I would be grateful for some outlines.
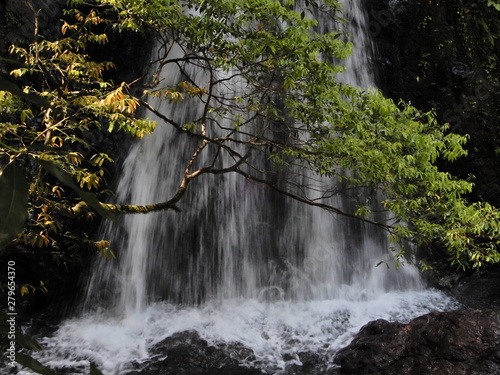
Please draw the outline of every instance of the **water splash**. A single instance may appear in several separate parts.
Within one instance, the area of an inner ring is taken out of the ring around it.
[[[120,319],[104,314],[91,314],[63,323],[54,336],[42,339],[44,351],[37,354],[39,360],[53,368],[66,370],[70,374],[88,373],[88,360],[95,362],[104,374],[111,375],[125,374],[131,362],[142,363],[149,359],[148,349],[164,339],[178,332],[196,330],[210,345],[239,342],[254,352],[254,357],[246,365],[260,368],[272,374],[278,374],[291,365],[299,363],[298,353],[309,352],[317,353],[327,364],[339,349],[347,345],[357,331],[366,323],[375,319],[406,322],[430,311],[449,309],[456,306],[455,302],[436,291],[429,290],[418,292],[390,292],[369,300],[334,299],[317,301],[269,301],[253,299],[226,299],[222,301],[210,301],[201,305],[189,307],[164,302],[150,305],[142,311]],[[27,371],[20,371],[18,375],[28,375]]]
[[[212,299],[239,298],[256,298],[265,290],[279,290],[284,298],[300,301],[314,299],[348,298],[356,300],[370,298],[392,290],[422,289],[418,271],[410,266],[398,271],[374,265],[391,257],[385,231],[359,221],[333,215],[297,202],[261,187],[250,184],[237,175],[226,174],[222,176],[204,176],[193,182],[182,202],[182,213],[167,212],[144,215],[130,215],[124,218],[123,228],[108,222],[104,236],[111,239],[119,259],[115,262],[98,260],[89,283],[85,309],[105,301],[120,313],[131,314],[147,307],[152,301],[165,300],[175,303],[196,304]],[[165,201],[175,193],[187,162],[196,146],[193,141],[166,124],[160,124],[154,134],[133,145],[124,163],[124,170],[117,188],[117,202],[141,204]],[[365,87],[374,86],[369,64],[372,48],[367,32],[365,15],[357,0],[344,3],[347,31],[356,47],[341,78],[344,82]],[[162,112],[179,123],[188,123],[199,117],[200,107],[187,98],[179,104],[154,103]],[[315,176],[310,172],[290,169],[287,178],[294,175],[301,186],[313,180],[318,184],[331,187],[337,182]],[[353,200],[360,198],[344,193],[330,198],[328,203],[346,212],[355,212]],[[173,64],[164,68],[162,75],[165,85],[178,83],[185,72]],[[202,71],[193,70],[189,73],[200,88],[207,79]],[[339,28],[338,24],[326,17],[319,20],[325,29]],[[253,163],[262,165],[270,162],[258,155]],[[207,166],[213,156],[208,153],[200,156]],[[222,167],[231,162],[219,158]],[[319,198],[313,190],[309,198]],[[109,291],[102,299],[102,291]]]
[[[385,232],[361,222],[333,216],[329,213],[303,205],[246,182],[236,176],[220,176],[204,176],[192,184],[183,201],[183,213],[170,212],[126,216],[122,227],[110,225],[103,229],[103,237],[112,239],[118,259],[112,262],[101,260],[93,268],[81,317],[64,322],[54,336],[41,339],[46,349],[35,355],[43,363],[56,368],[68,367],[75,373],[87,373],[88,360],[93,360],[106,375],[123,374],[131,361],[143,362],[149,358],[148,348],[176,332],[193,329],[211,343],[239,342],[255,352],[255,360],[248,364],[278,375],[301,350],[319,353],[328,363],[341,346],[345,346],[362,325],[375,318],[406,321],[430,311],[450,309],[456,306],[453,301],[439,292],[425,289],[417,270],[410,265],[398,269],[375,266],[391,256]],[[153,135],[134,145],[129,152],[118,188],[117,201],[144,204],[166,200],[175,192],[185,164],[196,144],[183,138],[170,127],[160,124]],[[342,76],[344,82],[366,88],[373,87],[370,63],[372,48],[364,12],[359,1],[344,1],[347,30],[356,46],[355,52]],[[162,107],[161,111],[172,114],[181,123],[186,123],[197,117],[196,109],[187,101]],[[352,211],[352,195],[333,197],[331,203],[346,211]],[[179,71],[167,71],[164,76],[175,81]],[[328,24],[321,27],[330,29],[339,25]]]

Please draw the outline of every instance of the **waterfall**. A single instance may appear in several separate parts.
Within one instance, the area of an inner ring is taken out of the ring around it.
[[[115,263],[102,258],[94,268],[88,289],[87,307],[96,303],[96,291],[113,290],[113,294],[105,297],[119,312],[132,313],[139,311],[155,300],[167,300],[175,303],[196,304],[210,299],[239,298],[255,298],[277,293],[281,298],[298,300],[338,298],[365,298],[389,291],[421,287],[418,273],[414,268],[406,267],[398,271],[374,266],[390,257],[386,233],[375,227],[319,210],[280,196],[270,190],[244,181],[241,176],[228,174],[223,176],[205,176],[189,187],[189,192],[180,204],[182,211],[125,216],[122,228],[110,222],[106,224],[104,237],[110,239],[118,259]],[[153,135],[135,144],[128,153],[117,189],[117,202],[122,203],[147,204],[166,200],[174,194],[186,164],[197,145],[185,135],[159,120],[160,124]],[[363,10],[356,0],[344,4],[349,22],[347,32],[352,36],[356,51],[346,64],[347,68],[340,78],[347,83],[367,88],[374,85],[370,69],[371,43],[364,28],[367,24]],[[196,108],[187,97],[182,103],[154,103],[162,112],[181,123],[188,123],[197,117]],[[176,66],[163,68],[162,84],[182,82],[182,72]],[[346,194],[340,194],[327,202],[347,212],[354,212],[349,203],[354,198]],[[321,185],[334,184],[309,173],[307,179],[315,178]],[[339,26],[324,19],[323,26],[331,29]],[[201,72],[196,77],[199,88],[202,80]],[[207,164],[211,158],[204,156]]]
[[[205,175],[193,182],[179,205],[181,212],[170,211],[124,217],[121,225],[106,223],[101,236],[111,240],[117,260],[98,259],[93,267],[81,316],[63,323],[55,336],[41,339],[47,348],[39,358],[49,365],[59,366],[63,363],[78,367],[84,359],[75,353],[83,352],[107,374],[120,374],[131,360],[142,361],[148,357],[148,347],[176,332],[193,328],[210,342],[240,342],[254,351],[257,359],[248,365],[261,366],[270,373],[278,373],[287,367],[286,358],[299,350],[311,350],[330,358],[364,324],[373,319],[408,320],[431,310],[447,308],[453,303],[439,292],[426,290],[416,269],[409,264],[399,269],[375,265],[391,257],[390,245],[384,232],[375,226],[329,213],[297,202],[248,181],[237,175],[226,174],[222,176]],[[123,164],[123,173],[117,187],[116,201],[120,203],[147,204],[166,200],[175,193],[186,164],[197,144],[168,125],[160,123],[154,133],[132,146]],[[374,87],[370,61],[373,51],[361,2],[344,0],[348,31],[356,48],[341,77],[344,82],[365,88]],[[189,100],[172,104],[159,104],[162,112],[174,117],[181,123],[187,123],[197,115]],[[333,197],[329,203],[345,211],[351,211],[353,197],[346,194]],[[175,82],[180,71],[163,71],[164,80]],[[329,182],[310,175],[320,184]],[[322,24],[327,30],[339,25]]]

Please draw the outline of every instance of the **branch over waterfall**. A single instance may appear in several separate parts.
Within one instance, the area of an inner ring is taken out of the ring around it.
[[[269,187],[282,196],[386,229],[395,242],[413,241],[419,244],[438,243],[447,250],[452,263],[465,269],[499,261],[499,210],[483,202],[469,203],[465,198],[472,188],[472,181],[461,180],[437,168],[438,161],[455,162],[466,153],[463,147],[468,138],[452,133],[446,124],[438,124],[434,112],[423,112],[404,102],[394,103],[375,89],[355,87],[344,79],[353,47],[343,23],[340,3],[333,0],[296,2],[290,1],[211,1],[74,0],[65,12],[58,41],[36,35],[31,44],[10,46],[9,66],[0,78],[0,103],[3,108],[0,159],[3,166],[16,164],[22,168],[30,189],[26,228],[12,239],[12,228],[5,229],[5,246],[19,244],[62,247],[61,241],[72,241],[55,216],[75,217],[95,212],[112,221],[114,213],[145,213],[166,210],[179,211],[194,204],[183,200],[192,183],[235,174],[252,183]],[[150,203],[122,202],[102,203],[109,195],[107,180],[112,157],[88,137],[120,132],[139,138],[150,137],[155,127],[172,127],[176,135],[164,140],[164,147],[180,138],[188,144],[176,157],[175,163],[185,164],[185,170],[170,178],[179,181],[175,189],[165,191],[161,199]],[[157,47],[150,59],[149,75],[119,84],[107,78],[115,64],[93,56],[121,32],[155,37]],[[333,198],[341,193],[350,197],[350,205],[341,208]],[[326,30],[317,26],[326,19],[335,26]],[[6,180],[5,190],[16,185]],[[35,24],[39,13],[33,8]]]

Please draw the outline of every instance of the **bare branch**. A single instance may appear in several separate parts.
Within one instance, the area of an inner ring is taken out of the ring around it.
[[[264,179],[259,178],[237,168],[234,171],[249,180],[267,186],[271,188],[282,195],[287,196],[297,201],[307,204],[307,205],[317,207],[336,214],[351,218],[373,225],[380,227],[388,231],[388,232],[392,232],[392,226],[378,221],[371,220],[367,218],[349,213],[343,211],[337,208],[332,206],[325,203],[320,202],[314,199],[310,199],[303,196],[298,195],[286,190],[281,188],[276,184]]]

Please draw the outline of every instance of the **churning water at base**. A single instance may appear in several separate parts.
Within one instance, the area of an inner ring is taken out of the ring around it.
[[[95,362],[105,375],[126,374],[131,362],[142,363],[149,358],[148,348],[177,332],[196,330],[209,344],[240,343],[254,352],[255,357],[244,365],[260,368],[270,374],[281,374],[289,365],[300,364],[298,353],[312,352],[317,354],[329,364],[338,350],[347,345],[352,336],[366,323],[375,319],[404,322],[431,311],[449,309],[456,306],[453,301],[439,292],[427,290],[418,292],[395,292],[382,294],[378,298],[362,301],[339,299],[316,301],[263,301],[255,299],[227,299],[219,302],[211,301],[197,307],[186,307],[165,303],[152,304],[139,313],[122,318],[100,314],[91,314],[63,323],[54,336],[40,340],[45,349],[37,355],[40,361],[54,368],[65,369],[65,374],[88,374],[89,360]],[[20,375],[30,374],[21,370]]]
[[[425,290],[418,271],[410,265],[395,269],[375,265],[390,258],[390,245],[382,231],[362,223],[333,216],[329,213],[303,205],[251,184],[236,176],[203,176],[199,184],[193,183],[182,202],[182,211],[126,216],[122,229],[111,225],[104,229],[103,237],[112,239],[119,258],[115,261],[100,260],[93,268],[84,309],[80,317],[64,322],[53,336],[40,339],[46,349],[33,355],[43,363],[57,369],[66,368],[65,373],[87,374],[89,361],[93,361],[107,375],[125,374],[131,362],[143,362],[149,358],[149,348],[178,331],[195,330],[211,344],[239,342],[254,352],[255,358],[245,365],[259,367],[271,374],[280,374],[288,365],[300,363],[298,352],[315,352],[329,364],[338,349],[346,345],[361,326],[374,319],[406,321],[430,311],[456,308],[454,301],[437,291]],[[182,138],[166,124],[160,124],[154,134],[133,146],[124,164],[124,172],[118,187],[117,202],[141,204],[164,201],[174,194],[186,164],[197,144]],[[341,80],[364,87],[373,85],[369,71],[370,41],[363,29],[366,24],[360,1],[346,1],[346,15],[355,44],[362,47],[347,64]],[[198,115],[187,99],[184,104],[161,109],[177,116],[178,123],[187,123]],[[329,202],[347,212],[352,212],[352,196],[342,195]],[[170,71],[164,74],[175,80],[178,72]],[[206,79],[197,75],[196,80]]]

